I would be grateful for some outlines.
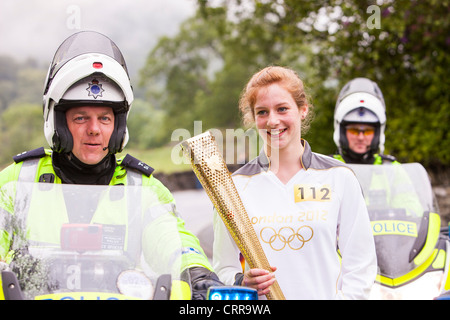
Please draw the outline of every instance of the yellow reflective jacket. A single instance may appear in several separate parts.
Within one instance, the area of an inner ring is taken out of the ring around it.
[[[184,222],[177,213],[173,196],[167,188],[157,179],[152,175],[153,169],[144,163],[128,155],[117,160],[117,165],[110,185],[131,185],[147,187],[151,187],[157,198],[155,202],[171,211],[172,215],[166,215],[150,225],[147,230],[149,234],[157,232],[164,233],[177,232],[177,236],[181,241],[183,252],[181,260],[183,270],[194,266],[202,266],[212,271],[212,268],[197,239],[192,233],[185,229]],[[48,182],[48,177],[52,177],[52,183],[61,184],[61,180],[55,173],[52,165],[51,150],[41,148],[32,151],[29,156],[18,157],[16,161],[0,172],[0,188],[11,182],[23,181],[28,182]],[[91,222],[100,223],[106,223],[112,225],[126,225],[126,214],[113,216],[103,214],[110,211],[107,206],[113,207],[107,202],[102,204],[102,211],[98,208]],[[0,260],[6,261],[10,260],[10,236],[7,231],[2,229],[0,224]],[[56,232],[50,233],[43,230],[33,235],[34,241],[51,243],[59,242],[59,238],[54,240]],[[46,213],[34,214],[30,212],[27,218],[27,224],[33,224],[38,223]],[[0,215],[10,213],[14,210],[11,206],[5,203],[0,203]],[[59,225],[64,222],[64,214],[59,217],[46,217],[52,221],[57,220]],[[37,198],[32,200],[36,202],[43,202],[51,206],[49,199]],[[161,254],[161,251],[150,251],[143,251],[143,255]],[[144,234],[143,241],[149,236]],[[150,199],[142,199],[148,202]],[[126,208],[122,208],[125,213]]]

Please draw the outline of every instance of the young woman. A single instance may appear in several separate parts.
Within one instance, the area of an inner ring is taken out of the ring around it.
[[[353,172],[341,162],[327,156],[312,152],[310,146],[301,136],[302,130],[308,126],[312,106],[308,103],[302,81],[293,70],[281,67],[267,67],[254,75],[244,89],[240,102],[240,107],[245,123],[254,123],[264,142],[264,148],[259,156],[234,173],[233,179],[264,251],[272,267],[272,272],[259,269],[242,269],[239,259],[239,251],[220,218],[216,215],[214,225],[215,235],[213,265],[221,280],[227,284],[236,284],[256,288],[261,296],[267,293],[276,278],[287,299],[336,299],[340,298],[359,299],[367,298],[376,275],[376,253],[370,223],[360,186]]]

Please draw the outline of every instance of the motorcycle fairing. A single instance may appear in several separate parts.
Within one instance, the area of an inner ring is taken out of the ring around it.
[[[433,271],[443,271],[446,264],[446,239],[439,240],[441,222],[438,209],[436,205],[428,175],[423,167],[417,163],[386,165],[349,165],[355,173],[361,185],[366,201],[373,230],[377,253],[378,265],[377,283],[390,288],[397,288],[412,282],[427,273]]]
[[[377,248],[377,256],[379,260],[379,266],[380,270],[377,276],[376,281],[381,284],[390,287],[398,287],[413,281],[427,272],[435,270],[442,270],[444,266],[442,263],[435,263],[442,254],[445,255],[445,249],[438,249],[438,242],[440,231],[440,216],[435,213],[425,213],[420,224],[416,238],[410,236],[400,235],[374,235]],[[409,252],[405,250],[410,246],[412,248]],[[404,250],[399,250],[399,246]],[[391,262],[395,259],[395,263]],[[400,242],[402,244],[397,246]]]

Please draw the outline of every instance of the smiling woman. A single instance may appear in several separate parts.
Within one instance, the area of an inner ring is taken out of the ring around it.
[[[272,149],[276,148],[280,152],[288,152],[292,148],[298,148],[299,140],[301,136],[301,128],[300,130],[302,115],[307,114],[308,106],[298,107],[290,93],[280,84],[274,83],[260,90],[257,95],[254,110],[256,126],[262,137],[267,147],[266,151],[270,156]]]
[[[271,169],[282,181],[286,182],[301,168],[301,164],[298,160],[301,156],[303,149],[300,142],[302,131],[307,131],[312,115],[312,105],[308,102],[303,83],[293,70],[279,67],[268,67],[253,76],[240,100],[240,109],[243,114],[245,124],[255,123],[258,130],[264,142],[264,150],[270,158],[271,164]],[[280,160],[286,163],[281,165]]]
[[[228,285],[243,285],[256,289],[260,295],[269,293],[276,277],[286,299],[361,299],[368,298],[371,286],[376,277],[376,259],[374,242],[367,210],[358,181],[352,171],[341,162],[330,157],[312,152],[308,142],[301,138],[303,124],[308,122],[308,114],[311,108],[306,98],[302,81],[293,70],[281,67],[267,67],[254,75],[244,89],[239,106],[247,121],[255,124],[264,142],[264,147],[259,156],[242,167],[233,174],[233,181],[273,271],[262,269],[242,268],[237,247],[221,219],[215,216],[213,261],[214,267],[222,281]],[[336,253],[336,244],[340,249],[342,261]]]

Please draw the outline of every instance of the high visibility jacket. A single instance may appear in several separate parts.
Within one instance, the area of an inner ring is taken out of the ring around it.
[[[130,156],[126,156],[117,160],[117,165],[110,185],[140,186],[149,187],[153,190],[157,203],[165,213],[170,212],[170,214],[162,215],[156,223],[151,223],[143,235],[142,241],[146,241],[147,233],[153,233],[157,232],[163,234],[177,231],[177,238],[182,242],[171,247],[181,249],[182,253],[181,262],[183,270],[194,266],[202,266],[212,271],[212,268],[197,239],[193,234],[185,229],[184,222],[177,213],[174,198],[168,189],[157,179],[152,175],[153,169],[144,163]],[[55,174],[52,164],[51,151],[40,148],[15,157],[15,162],[0,172],[0,188],[9,182],[15,181],[22,182],[49,182],[61,185],[61,179]],[[124,214],[112,216],[103,213],[109,212],[108,207],[112,208],[113,204],[106,202],[99,206],[92,218],[91,222],[119,226],[128,225],[126,208],[123,208]],[[59,236],[59,228],[50,233],[45,230],[37,231],[29,236],[33,237],[33,241],[44,243],[59,243],[59,238],[55,240],[55,235]],[[11,237],[6,230],[0,230],[0,259],[7,261],[10,250],[10,241]],[[30,210],[27,217],[27,225],[41,223],[48,212],[41,212],[37,213]],[[47,221],[59,226],[65,221],[67,215],[47,217]],[[0,203],[4,210],[0,211],[0,215],[13,212],[13,208],[4,203]],[[50,207],[55,199],[31,199],[35,202],[45,203]],[[156,250],[144,251],[143,255],[164,254]],[[133,234],[126,234],[127,242],[132,240]],[[0,228],[4,219],[0,216]],[[147,204],[150,199],[141,199]],[[164,259],[160,257],[146,257],[156,259]],[[170,248],[170,243],[166,243],[166,247]],[[120,232],[119,227],[113,232]],[[116,213],[118,208],[114,208]],[[166,256],[170,256],[168,251]],[[169,230],[165,229],[169,226]]]
[[[373,164],[375,165],[379,165],[382,164],[387,161],[391,163],[399,163],[395,158],[395,157],[388,155],[383,155],[375,154],[374,156],[374,160]],[[338,160],[345,163],[345,161],[341,154],[334,154],[333,157]]]

